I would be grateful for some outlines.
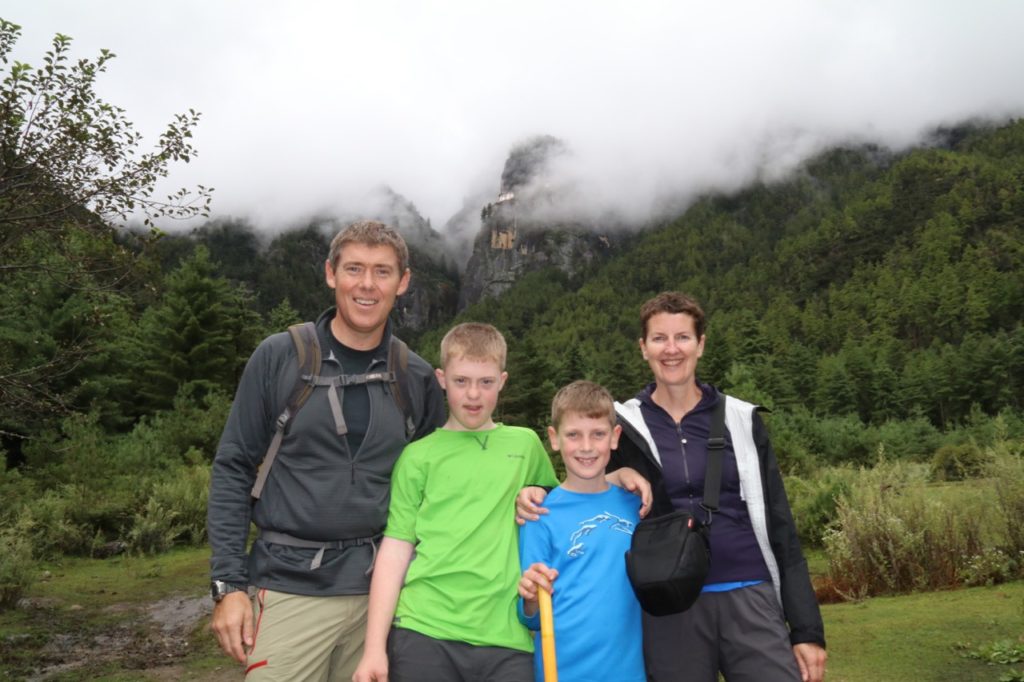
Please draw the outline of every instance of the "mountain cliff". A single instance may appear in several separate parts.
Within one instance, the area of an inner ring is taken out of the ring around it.
[[[480,228],[461,279],[458,306],[460,310],[487,297],[497,297],[509,288],[524,274],[553,266],[572,277],[609,253],[614,245],[610,230],[562,217],[556,208],[568,198],[567,189],[552,182],[551,163],[570,152],[563,142],[551,136],[537,136],[513,148],[504,166],[497,196],[481,208]]]

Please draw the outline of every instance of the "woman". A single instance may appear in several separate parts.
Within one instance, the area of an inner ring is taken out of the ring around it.
[[[615,405],[623,430],[609,470],[628,465],[650,480],[654,495],[653,516],[686,509],[700,519],[710,418],[717,400],[726,400],[726,445],[723,456],[719,508],[710,529],[712,557],[709,574],[699,600],[685,613],[661,617],[644,615],[644,653],[650,679],[659,682],[715,682],[719,670],[729,682],[822,681],[826,659],[823,625],[782,482],[780,471],[756,406],[718,393],[714,387],[699,382],[695,372],[705,344],[705,316],[696,300],[677,292],[665,292],[646,302],[641,309],[642,333],[639,346],[655,377],[634,399]]]

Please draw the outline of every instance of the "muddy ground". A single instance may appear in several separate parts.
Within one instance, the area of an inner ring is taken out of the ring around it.
[[[113,677],[119,680],[195,680],[201,682],[242,679],[242,670],[225,657],[221,665],[198,672],[185,664],[185,660],[210,655],[212,637],[207,628],[212,605],[208,595],[197,597],[173,596],[142,607],[131,604],[114,604],[103,609],[111,624],[101,631],[69,631],[49,637],[41,646],[27,634],[23,642],[13,641],[19,636],[7,637],[6,646],[22,648],[25,663],[18,672],[5,679],[23,679],[32,681],[105,679]],[[45,620],[58,618],[57,608],[43,600],[23,600],[19,607],[32,613],[33,620]],[[37,651],[29,653],[28,649],[36,647]]]

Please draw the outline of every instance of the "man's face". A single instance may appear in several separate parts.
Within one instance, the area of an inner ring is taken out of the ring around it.
[[[392,246],[349,243],[342,248],[335,269],[330,262],[326,263],[326,279],[328,286],[335,290],[337,314],[332,323],[332,330],[337,338],[346,346],[364,350],[373,348],[379,344],[384,327],[397,297],[407,290],[411,273],[407,269],[403,272],[399,271],[398,257]]]

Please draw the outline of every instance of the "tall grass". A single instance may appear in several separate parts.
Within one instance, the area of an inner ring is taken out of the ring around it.
[[[1021,564],[1024,516],[1024,465],[1019,450],[1006,441],[987,449],[986,477],[955,485],[931,484],[928,465],[881,461],[873,468],[858,471],[836,503],[836,516],[823,535],[829,565],[826,588],[843,599],[859,599],[867,596],[949,588],[965,585],[998,583],[1024,575]]]

